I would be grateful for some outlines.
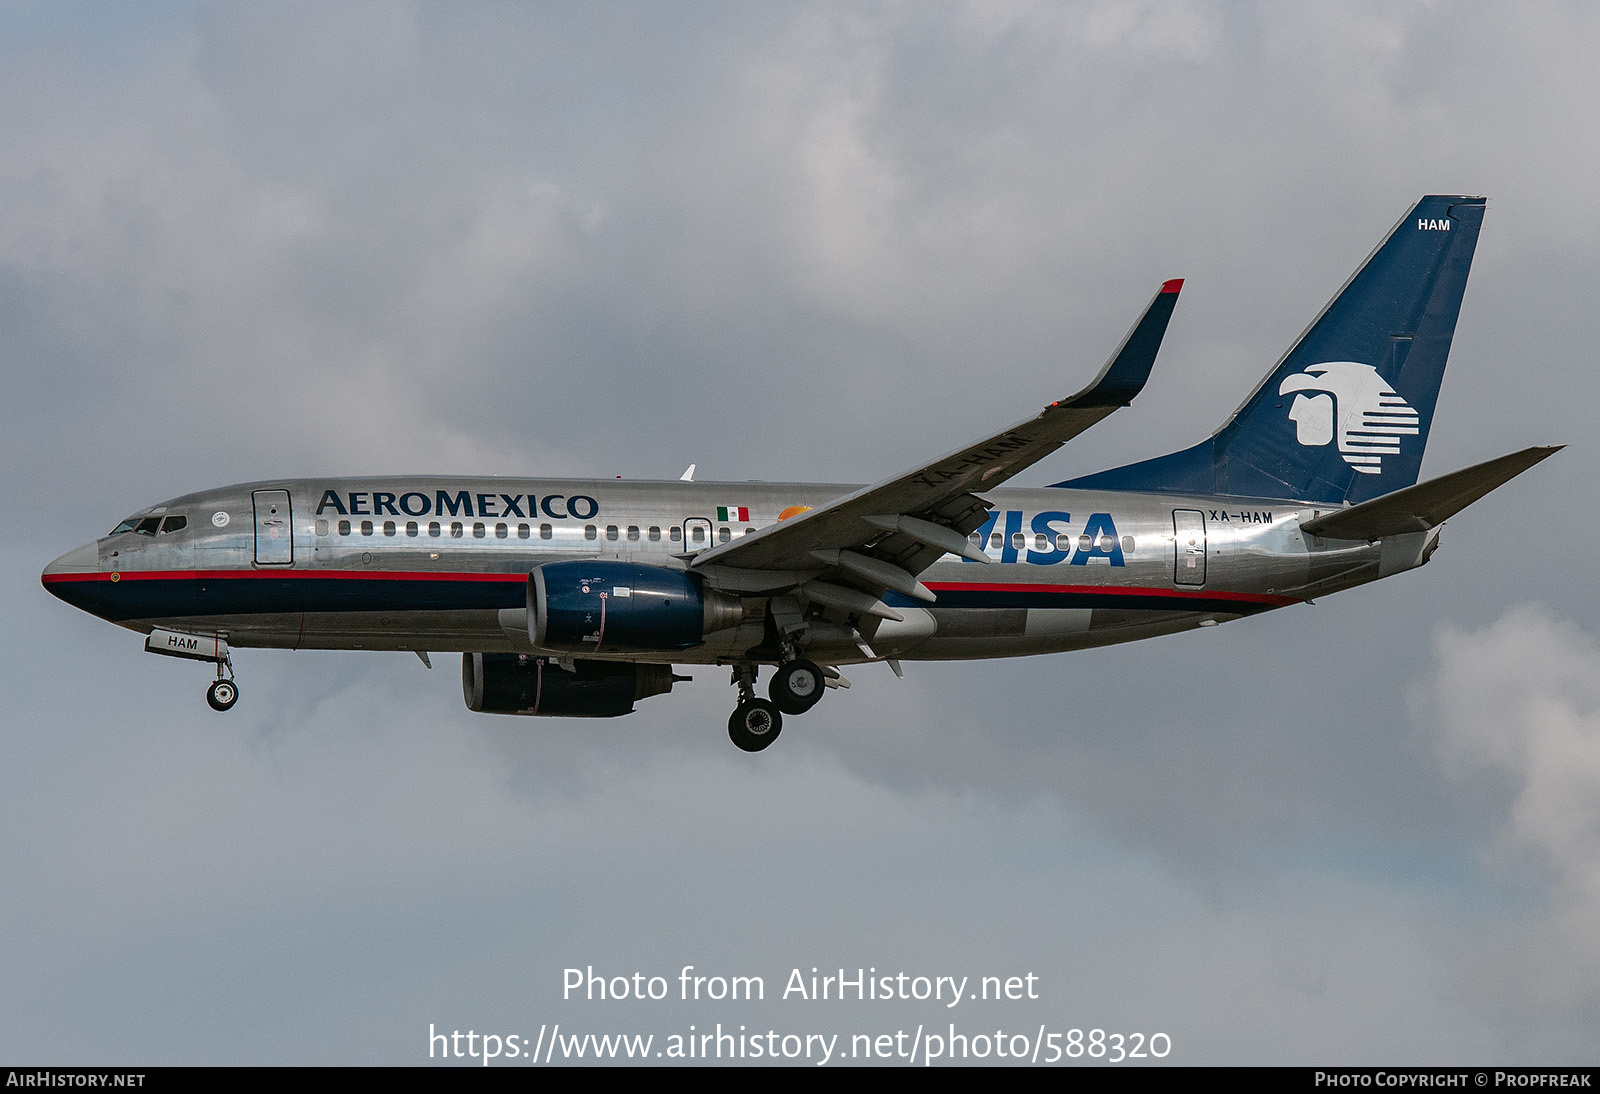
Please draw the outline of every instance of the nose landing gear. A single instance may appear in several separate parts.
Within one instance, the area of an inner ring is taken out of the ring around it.
[[[239,692],[233,674],[231,655],[225,635],[220,633],[200,634],[176,632],[155,627],[146,637],[145,648],[147,652],[184,659],[214,663],[216,667],[216,678],[206,691],[207,704],[215,711],[224,712],[232,708],[237,701]]]
[[[217,677],[208,688],[206,695],[207,702],[214,711],[225,712],[234,707],[239,695],[239,690],[234,679],[230,653],[224,650],[216,660]],[[226,678],[223,674],[225,667],[227,672]]]

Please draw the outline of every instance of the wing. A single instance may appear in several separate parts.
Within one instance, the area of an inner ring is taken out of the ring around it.
[[[799,516],[694,555],[689,565],[726,585],[751,590],[803,584],[806,596],[845,610],[894,618],[898,615],[861,591],[892,589],[929,602],[934,598],[914,577],[948,552],[985,562],[989,559],[965,538],[986,521],[988,506],[974,491],[997,487],[1118,409],[1129,404],[1147,381],[1183,281],[1166,281],[1094,382],[1074,396],[1052,403],[1034,417],[909,472],[862,489]]]

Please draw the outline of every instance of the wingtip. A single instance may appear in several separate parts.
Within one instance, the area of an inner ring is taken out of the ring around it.
[[[1184,278],[1170,279],[1164,282],[1160,290],[1160,294],[1176,294],[1180,292],[1184,283]]]

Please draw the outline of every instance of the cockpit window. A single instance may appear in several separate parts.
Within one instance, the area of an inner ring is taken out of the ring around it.
[[[129,518],[121,522],[108,534],[113,536],[131,532],[152,536],[180,531],[187,527],[187,519],[185,515],[172,514],[164,517],[158,514],[149,516]]]

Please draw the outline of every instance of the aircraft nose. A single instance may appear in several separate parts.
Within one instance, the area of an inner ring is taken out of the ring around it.
[[[89,543],[64,554],[50,563],[42,572],[41,580],[47,590],[58,596],[62,596],[61,579],[70,575],[95,573],[99,570],[97,544]]]

